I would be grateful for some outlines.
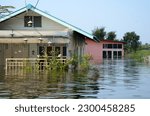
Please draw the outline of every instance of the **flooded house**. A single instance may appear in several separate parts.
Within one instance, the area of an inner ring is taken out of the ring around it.
[[[84,31],[79,28],[68,23],[39,9],[35,7],[30,4],[28,4],[28,5],[4,17],[0,18],[0,65],[3,66],[5,65],[6,61],[18,60],[22,58],[34,59],[45,55],[48,57],[52,57],[52,51],[56,51],[58,56],[62,59],[67,59],[71,58],[75,53],[79,58],[84,55],[85,51],[85,45],[86,47],[85,39],[90,39],[88,40],[96,41],[96,38],[92,35]]]
[[[107,40],[102,40],[98,42],[95,42],[88,39],[86,39],[86,44],[87,44],[85,48],[85,53],[91,55],[92,59],[91,57],[91,62],[94,63],[100,63],[105,59],[111,60],[114,59],[120,59],[124,57],[124,44],[127,44],[124,42],[119,41]]]

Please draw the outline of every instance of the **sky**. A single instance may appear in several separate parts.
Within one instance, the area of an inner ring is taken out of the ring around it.
[[[150,43],[150,0],[39,0],[38,4],[37,3],[38,0],[0,0],[0,5],[11,5],[16,7],[15,11],[16,10],[25,6],[25,4],[29,4],[29,3],[41,10],[49,13],[54,16],[67,22],[84,30],[90,33],[91,33],[95,28],[100,27],[98,28],[105,27],[106,32],[115,31],[117,35],[117,39],[119,39],[123,38],[123,37],[126,32],[130,32],[134,31],[137,35],[140,35],[140,40],[143,44],[146,43]]]

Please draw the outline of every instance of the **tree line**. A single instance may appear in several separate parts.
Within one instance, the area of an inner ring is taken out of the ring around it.
[[[97,37],[97,39],[101,40],[99,41],[104,40],[106,40],[119,41],[127,43],[124,45],[124,48],[126,53],[135,52],[140,48],[141,44],[140,40],[140,36],[135,33],[134,31],[132,32],[126,32],[122,38],[121,40],[116,39],[117,36],[115,31],[111,31],[107,33],[108,32],[106,32],[104,27],[100,28],[96,27],[98,28],[95,28],[92,32],[93,35]]]

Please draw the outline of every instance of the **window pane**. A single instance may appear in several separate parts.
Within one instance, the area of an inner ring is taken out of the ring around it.
[[[40,46],[39,49],[39,55],[42,56],[44,55],[45,49],[43,46]]]
[[[112,44],[108,44],[108,48],[112,48]]]
[[[65,47],[63,47],[63,56],[67,56],[67,48]]]
[[[122,44],[118,44],[118,48],[121,49],[122,49]]]
[[[34,27],[41,27],[41,16],[34,16]]]
[[[117,44],[115,44],[114,43],[113,48],[117,48]]]
[[[109,59],[112,58],[112,51],[108,51],[108,57]]]
[[[32,27],[32,23],[29,23],[29,21],[32,21],[32,16],[25,16],[24,19],[24,26],[27,27]]]
[[[108,44],[103,44],[103,48],[108,48]]]
[[[113,58],[118,58],[117,53],[117,51],[113,51]]]
[[[60,53],[60,47],[55,47],[55,53],[57,57]]]
[[[103,51],[103,58],[107,58],[107,53],[106,52],[108,51]]]
[[[48,47],[47,48],[47,54],[48,56],[52,56],[52,47],[50,46]]]
[[[122,58],[122,52],[120,51],[118,51],[118,58]]]

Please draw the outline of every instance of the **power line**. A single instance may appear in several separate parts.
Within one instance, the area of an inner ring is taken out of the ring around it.
[[[37,2],[35,6],[35,8],[36,8],[39,2],[39,0],[37,0]]]
[[[26,0],[25,1],[25,7],[27,4]]]

